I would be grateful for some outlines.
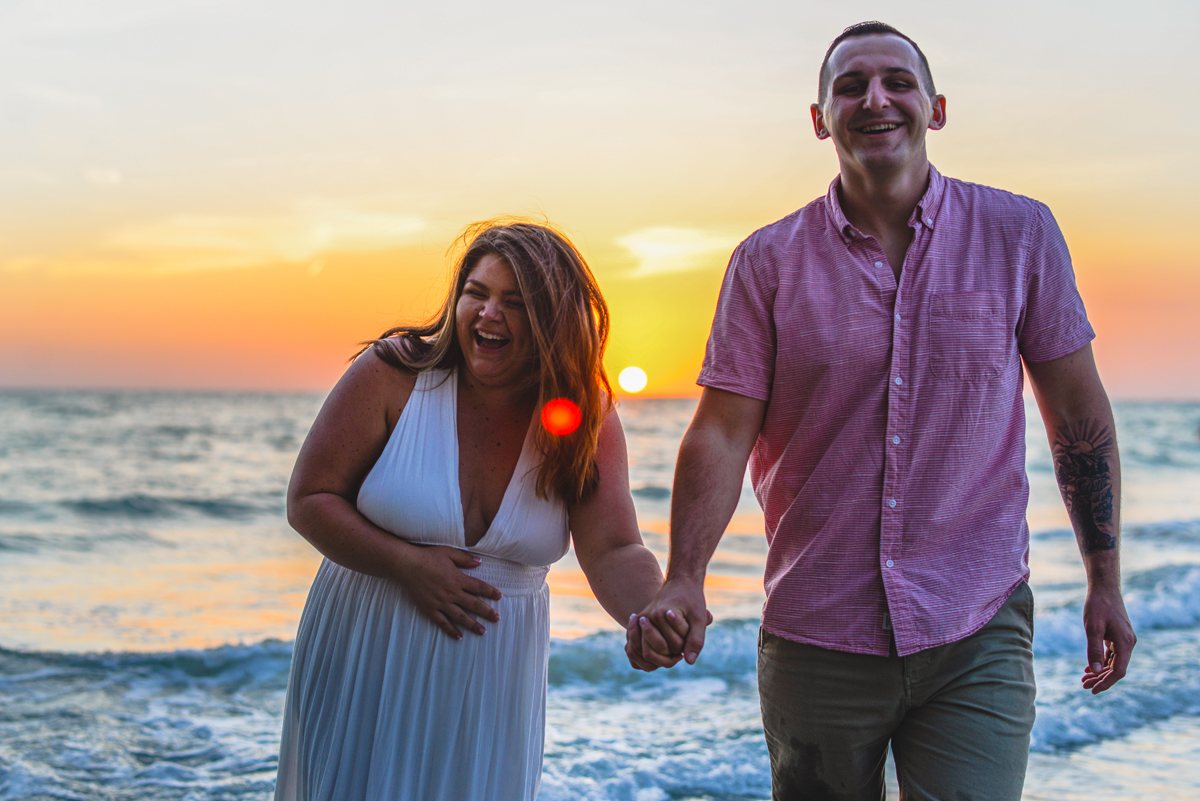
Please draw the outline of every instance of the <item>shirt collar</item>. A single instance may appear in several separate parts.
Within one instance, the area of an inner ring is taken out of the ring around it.
[[[942,175],[930,163],[930,180],[926,191],[918,203],[910,220],[910,226],[919,223],[931,228],[935,226],[942,201],[946,182]]]
[[[929,184],[924,194],[918,203],[909,221],[910,226],[921,225],[931,228],[935,226],[943,197],[945,185],[945,178],[930,163]],[[826,197],[828,215],[834,226],[846,243],[863,238],[862,232],[856,229],[846,218],[839,202],[838,193],[840,173],[830,184]]]

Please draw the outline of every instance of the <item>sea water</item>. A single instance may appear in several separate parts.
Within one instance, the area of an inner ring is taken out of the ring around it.
[[[265,799],[271,796],[292,636],[319,557],[285,523],[283,497],[291,464],[322,398],[304,394],[187,394],[0,392],[0,799]],[[1200,404],[1117,403],[1124,474],[1124,582],[1126,602],[1140,637],[1128,678],[1098,698],[1078,688],[1085,655],[1080,614],[1086,586],[1077,550],[1054,483],[1045,436],[1031,405],[1028,435],[1032,584],[1037,600],[1034,651],[1039,690],[1026,799],[1187,799],[1200,797]],[[765,799],[771,790],[755,685],[755,645],[765,551],[761,515],[748,487],[713,562],[706,593],[716,619],[698,664],[645,675],[628,669],[620,629],[599,610],[571,554],[551,571],[552,635],[546,757],[540,798],[657,801],[672,799]],[[644,539],[664,559],[674,454],[696,404],[688,400],[627,400],[621,410],[629,439],[631,479]]]

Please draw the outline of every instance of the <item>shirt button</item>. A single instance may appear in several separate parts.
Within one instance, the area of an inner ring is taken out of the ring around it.
[[[895,314],[895,321],[897,322],[901,322],[901,316],[899,313]]]
[[[894,566],[894,562],[892,559],[888,559],[885,564],[889,568],[895,567]]]
[[[900,385],[904,384],[903,383],[903,379],[899,376],[898,375],[895,379],[895,384]]]
[[[889,507],[894,508],[896,507],[897,503],[896,499],[892,498],[888,500],[888,503]]]
[[[882,266],[883,266],[881,261],[876,261],[873,265],[877,268],[882,268]]]
[[[928,225],[932,225],[932,218],[926,218],[925,222],[927,226]]]
[[[892,443],[896,445],[898,445],[901,441],[899,436],[894,435],[892,438]]]

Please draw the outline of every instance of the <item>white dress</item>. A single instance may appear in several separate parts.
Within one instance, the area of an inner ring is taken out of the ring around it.
[[[397,583],[357,573],[327,560],[320,567],[306,603],[295,642],[285,708],[275,801],[487,801],[535,799],[540,778],[543,751],[549,639],[547,567],[567,552],[569,537],[565,504],[539,499],[534,491],[538,456],[528,433],[513,475],[491,527],[471,550],[483,564],[466,572],[500,589],[503,599],[492,604],[501,617],[481,637],[469,632],[456,642],[418,612]],[[364,482],[356,500],[359,511],[378,526],[414,543],[441,544],[466,549],[458,473],[457,378],[454,372],[423,371],[384,450]]]

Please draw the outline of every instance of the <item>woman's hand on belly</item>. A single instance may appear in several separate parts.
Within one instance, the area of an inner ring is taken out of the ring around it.
[[[381,529],[361,514],[355,503],[363,481],[387,445],[391,431],[415,385],[416,373],[392,369],[368,349],[357,359],[330,394],[300,451],[288,490],[288,521],[329,560],[357,572],[398,582],[419,610],[450,636],[461,640],[463,628],[481,636],[485,631],[476,618],[497,622],[498,614],[481,599],[499,600],[501,594],[493,587],[462,572],[480,564],[474,556],[447,546],[420,547],[404,541],[400,536]]]
[[[447,634],[457,640],[464,636],[459,627],[483,636],[485,629],[476,618],[482,618],[494,623],[500,619],[498,613],[482,599],[500,600],[501,594],[496,588],[463,572],[479,565],[481,561],[470,553],[448,546],[420,546],[411,544],[403,550],[403,555],[397,568],[400,574],[397,578],[411,602],[427,617]]]

